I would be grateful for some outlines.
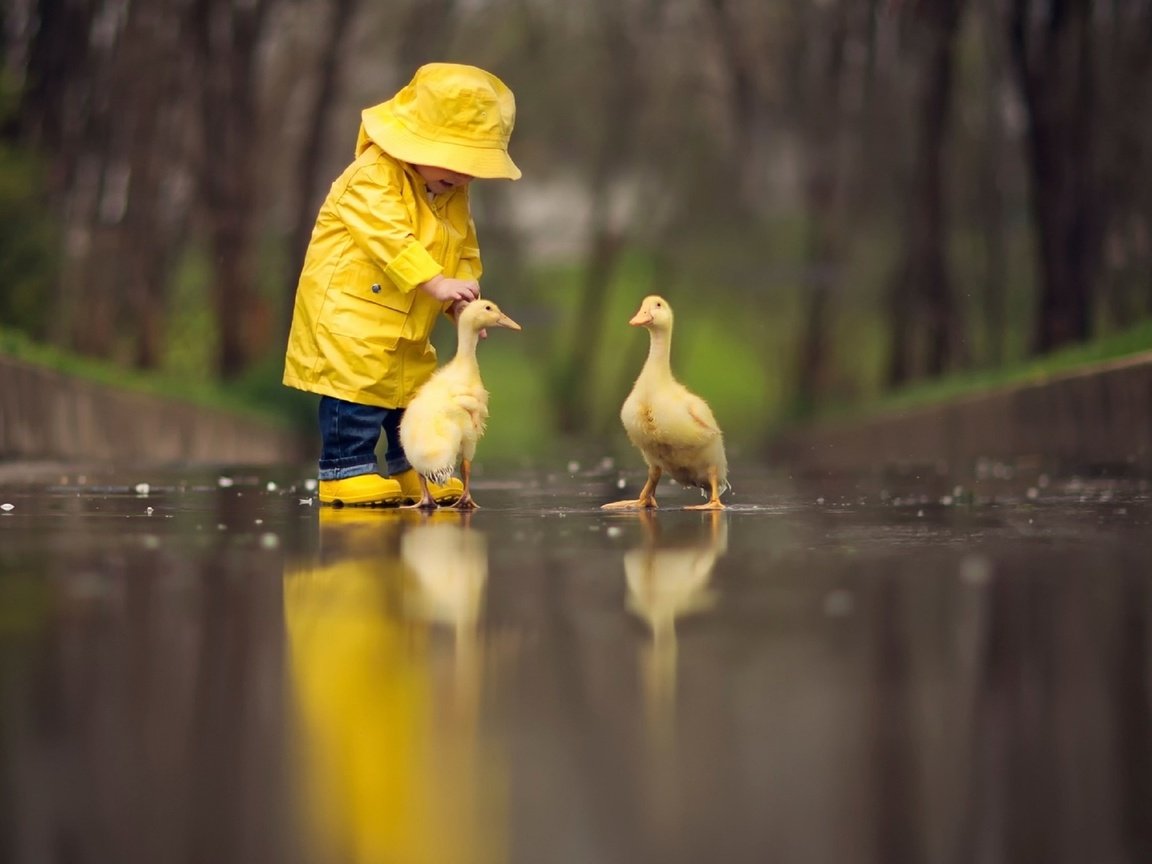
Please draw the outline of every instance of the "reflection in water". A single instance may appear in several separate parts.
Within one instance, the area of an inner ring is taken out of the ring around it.
[[[454,688],[455,708],[462,715],[474,718],[479,694],[481,649],[477,629],[487,578],[488,559],[485,537],[482,533],[461,528],[456,514],[442,514],[452,522],[422,525],[406,531],[401,540],[401,557],[409,576],[405,596],[405,611],[409,616],[449,627],[454,632]]]
[[[710,511],[699,524],[675,522],[675,533],[669,524],[665,537],[657,515],[645,510],[639,514],[644,531],[644,543],[624,554],[628,609],[646,621],[652,639],[640,649],[640,671],[646,715],[646,736],[644,832],[648,848],[654,860],[674,860],[685,806],[681,793],[681,765],[676,748],[676,698],[678,661],[677,620],[711,608],[716,600],[709,583],[717,560],[727,551],[727,516],[719,511]]]
[[[216,486],[139,498],[130,490],[38,490],[0,517],[0,862],[291,864],[368,861],[660,862],[834,862],[843,864],[1152,862],[1152,504],[1145,490],[1123,500],[1070,498],[995,505],[865,504],[842,484],[839,507],[805,495],[766,510],[733,508],[718,517],[658,510],[647,522],[568,510],[570,486],[549,491],[555,510],[523,506],[521,490],[491,490],[491,506],[462,523],[457,515],[326,509],[320,516],[296,495],[262,494],[262,477],[237,490]]]
[[[667,742],[672,734],[673,703],[676,689],[677,653],[676,620],[711,607],[715,599],[708,584],[715,564],[727,549],[727,520],[721,512],[710,513],[706,521],[706,529],[687,541],[679,534],[672,542],[662,539],[658,517],[650,512],[641,510],[640,517],[645,533],[645,544],[626,553],[624,563],[628,592],[627,607],[647,622],[651,632],[651,643],[642,650],[641,669],[648,711],[649,731],[655,742]]]
[[[326,507],[321,513],[321,549],[318,560],[293,564],[285,581],[285,611],[298,719],[299,794],[316,848],[308,860],[367,862],[484,862],[504,859],[503,787],[495,761],[477,742],[480,640],[476,629],[487,570],[485,536],[461,525],[457,514],[442,514],[445,521],[413,523],[416,514]],[[451,646],[442,638],[442,624],[452,627]],[[439,677],[447,666],[447,695]]]

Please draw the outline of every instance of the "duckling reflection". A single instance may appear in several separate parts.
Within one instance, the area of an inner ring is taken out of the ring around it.
[[[678,619],[709,609],[716,599],[708,586],[715,563],[727,550],[727,523],[725,515],[717,511],[709,513],[694,541],[686,544],[681,538],[672,544],[662,540],[657,514],[640,510],[639,515],[645,531],[645,544],[624,554],[624,565],[628,591],[627,608],[645,620],[651,630],[651,643],[642,650],[641,674],[644,681],[650,728],[661,741],[670,735],[671,710],[676,688],[677,664],[677,646],[676,623]]]
[[[506,859],[502,783],[498,759],[477,747],[475,712],[446,707],[437,680],[444,646],[433,631],[443,610],[452,610],[464,633],[475,633],[484,581],[467,575],[487,572],[484,538],[460,526],[413,524],[412,513],[326,508],[320,512],[321,552],[317,558],[289,563],[283,592],[296,725],[294,738],[298,796],[307,828],[307,860],[363,862],[486,862]],[[434,573],[432,558],[423,556],[419,568],[411,568],[412,556],[433,539],[459,552],[462,571],[442,556]]]
[[[406,569],[405,612],[412,617],[450,628],[454,635],[454,694],[457,709],[463,714],[473,715],[476,709],[480,683],[481,646],[477,631],[487,579],[487,548],[485,536],[462,525],[458,515],[434,513],[425,524],[406,531],[401,540],[401,557]]]

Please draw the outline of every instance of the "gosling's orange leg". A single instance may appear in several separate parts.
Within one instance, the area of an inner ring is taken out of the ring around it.
[[[661,468],[654,466],[649,466],[647,482],[641,491],[639,498],[635,500],[625,500],[602,505],[602,509],[611,510],[640,509],[657,509],[658,505],[654,493],[662,473]]]
[[[461,471],[463,487],[463,491],[460,499],[453,504],[449,505],[449,509],[468,511],[479,509],[479,505],[471,498],[470,489],[471,461],[464,458],[461,462]]]
[[[709,500],[705,504],[688,506],[684,509],[691,510],[719,510],[726,509],[719,499],[717,469],[713,466],[709,468],[709,479],[711,490],[711,494]]]
[[[403,509],[436,510],[438,506],[432,495],[426,479],[423,475],[418,475],[421,488],[422,495],[419,501],[414,504],[405,506]]]

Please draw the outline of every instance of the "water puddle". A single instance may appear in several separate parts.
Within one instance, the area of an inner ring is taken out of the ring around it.
[[[65,857],[130,864],[171,860],[412,862],[933,860],[945,846],[966,860],[1131,860],[1148,836],[1143,815],[1152,807],[1152,567],[1152,505],[1145,481],[1002,477],[960,487],[944,478],[792,478],[767,469],[747,475],[723,513],[683,510],[701,499],[688,490],[662,487],[656,512],[601,511],[644,479],[607,466],[477,478],[475,513],[319,508],[307,470],[289,466],[212,472],[70,473],[0,483],[0,851],[15,864]]]

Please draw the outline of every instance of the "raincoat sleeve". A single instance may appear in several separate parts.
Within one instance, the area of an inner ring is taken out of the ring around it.
[[[483,270],[475,225],[474,221],[469,217],[467,233],[463,244],[456,276],[460,279],[479,280]]]
[[[339,201],[339,215],[358,246],[379,263],[385,274],[401,291],[408,293],[420,284],[441,273],[443,268],[414,236],[414,228],[397,179],[377,166],[370,166],[360,170],[350,181]]]

